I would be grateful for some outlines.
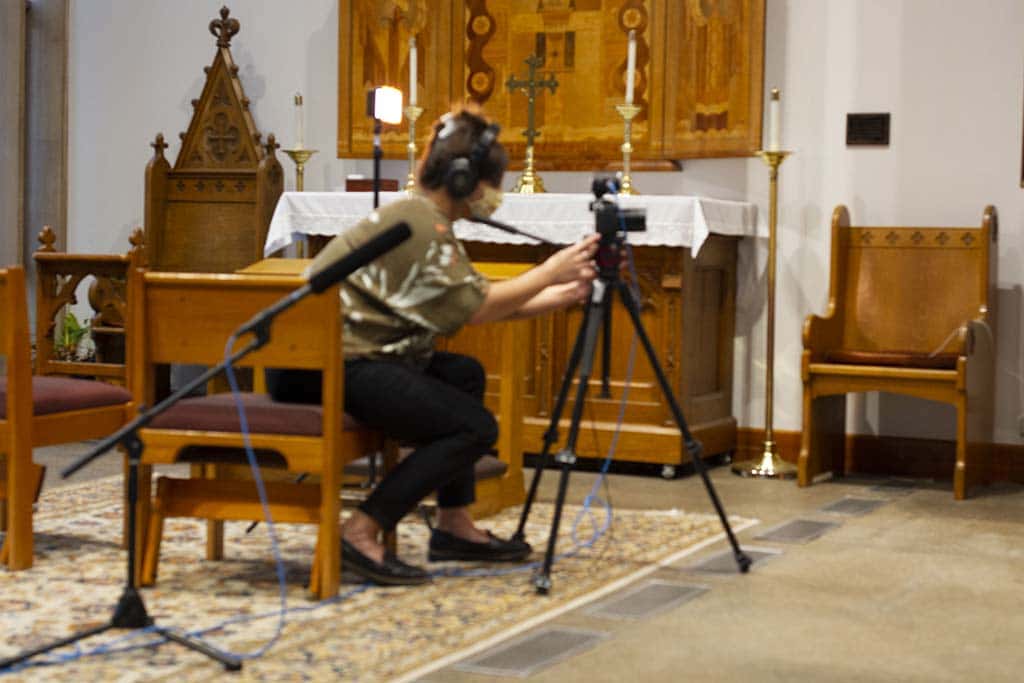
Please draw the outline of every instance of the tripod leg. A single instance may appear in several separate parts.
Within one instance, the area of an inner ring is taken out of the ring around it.
[[[612,297],[609,295],[604,298],[603,319],[602,362],[602,380],[600,398],[611,398],[610,385],[611,359],[612,335],[612,320],[611,309]]]
[[[675,420],[683,436],[684,442],[696,470],[700,476],[726,533],[740,571],[746,574],[752,561],[741,549],[736,539],[715,489],[707,473],[707,468],[703,460],[703,450],[701,444],[694,439],[658,359],[640,318],[639,309],[632,292],[625,282],[618,281],[617,288],[647,355],[662,391],[671,408]]]
[[[551,586],[550,572],[553,563],[562,511],[564,504],[570,472],[576,460],[575,450],[596,347],[597,334],[601,325],[605,308],[603,298],[611,294],[599,281],[596,285],[590,306],[590,313],[585,327],[581,328],[583,342],[581,353],[579,378],[566,447],[556,455],[556,460],[561,466],[561,473],[546,552],[541,570],[534,577],[534,585],[539,594],[548,594]],[[565,386],[571,383],[571,374],[566,373]]]
[[[525,526],[529,517],[543,471],[547,467],[550,457],[550,450],[552,446],[558,439],[558,426],[566,401],[571,384],[572,378],[579,364],[584,343],[584,331],[588,324],[591,313],[591,307],[589,303],[584,309],[582,323],[573,346],[567,369],[560,387],[549,425],[543,436],[543,447],[539,457],[523,507],[518,526],[513,538],[517,540],[525,540]]]

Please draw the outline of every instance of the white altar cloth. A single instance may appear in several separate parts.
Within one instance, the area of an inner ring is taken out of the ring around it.
[[[750,203],[689,196],[654,195],[619,196],[618,201],[623,208],[643,208],[647,210],[647,231],[630,233],[629,242],[633,245],[690,247],[694,258],[710,233],[750,237],[757,232],[757,206]],[[334,236],[361,220],[372,210],[372,192],[285,192],[280,198],[273,215],[264,249],[265,257],[310,234]],[[556,243],[567,244],[594,230],[594,214],[588,210],[594,196],[590,194],[561,194],[551,193],[528,195],[508,193],[494,218]],[[481,225],[458,220],[454,231],[461,240],[510,244],[530,244],[533,240]],[[381,192],[381,205],[406,196],[405,192]]]

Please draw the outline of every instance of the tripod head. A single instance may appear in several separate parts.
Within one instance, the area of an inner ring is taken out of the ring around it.
[[[599,277],[605,279],[614,279],[618,277],[627,232],[646,231],[646,214],[644,209],[624,209],[614,200],[605,198],[606,193],[617,194],[621,186],[619,180],[613,177],[599,176],[594,178],[591,189],[596,199],[590,203],[590,209],[595,215],[595,227],[600,236],[597,253],[595,258],[599,269]]]

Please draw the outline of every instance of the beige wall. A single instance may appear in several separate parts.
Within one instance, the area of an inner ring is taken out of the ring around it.
[[[0,265],[20,263],[22,258],[22,216],[24,141],[23,113],[24,109],[25,4],[23,0],[0,0],[0,63],[3,67],[0,71]]]

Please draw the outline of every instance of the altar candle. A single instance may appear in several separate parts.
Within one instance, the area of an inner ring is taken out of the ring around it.
[[[630,30],[627,54],[627,64],[626,73],[627,77],[626,86],[626,104],[632,104],[634,96],[634,76],[636,57],[636,39],[635,30]]]
[[[409,42],[409,66],[410,70],[409,79],[409,106],[417,106],[417,49],[415,37],[410,37]]]
[[[296,109],[296,141],[295,145],[296,149],[304,149],[304,134],[303,111],[303,99],[301,93],[297,92],[294,97],[294,102]]]
[[[768,130],[768,151],[780,151],[780,129],[781,125],[780,116],[780,94],[778,88],[772,88],[769,105]]]

